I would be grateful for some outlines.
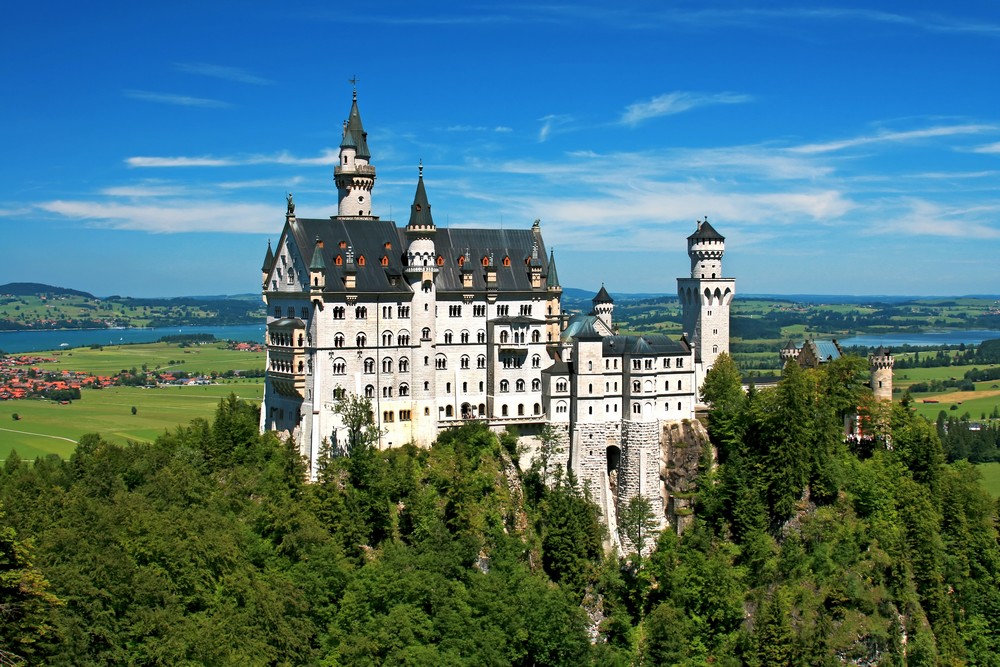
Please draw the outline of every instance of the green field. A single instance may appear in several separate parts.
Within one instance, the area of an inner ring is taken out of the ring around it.
[[[14,448],[22,458],[31,459],[52,453],[68,457],[82,434],[99,433],[107,440],[120,443],[130,440],[151,441],[163,432],[198,417],[211,418],[221,398],[233,393],[242,398],[258,402],[262,399],[264,383],[262,378],[219,380],[218,384],[195,386],[174,386],[148,389],[137,387],[111,387],[99,390],[83,389],[81,399],[66,405],[47,400],[13,400],[0,403],[0,460]],[[145,364],[151,370],[183,370],[190,374],[258,369],[264,366],[264,353],[239,352],[226,349],[223,343],[183,347],[174,344],[155,343],[108,347],[102,349],[78,348],[70,351],[37,353],[41,356],[53,357],[58,361],[38,365],[45,368],[72,370],[107,375]],[[21,418],[16,421],[11,417],[15,412]],[[130,412],[133,405],[137,411],[135,415]]]
[[[983,487],[995,498],[1000,498],[1000,463],[995,462],[976,465],[976,469],[980,472],[982,478],[981,481]]]

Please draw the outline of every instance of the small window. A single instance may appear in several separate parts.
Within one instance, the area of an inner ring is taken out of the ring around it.
[[[511,261],[509,257],[510,256],[505,256],[503,260],[503,266],[506,267],[510,267],[511,265]]]
[[[357,260],[357,264],[360,266],[365,266],[366,264],[366,260],[364,256],[363,255],[359,255]],[[359,214],[360,216],[360,211]]]

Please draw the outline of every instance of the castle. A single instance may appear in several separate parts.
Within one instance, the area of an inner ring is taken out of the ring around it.
[[[370,399],[382,448],[411,443],[428,447],[441,431],[473,418],[497,430],[514,426],[527,442],[535,441],[547,424],[561,446],[551,465],[566,466],[594,490],[611,526],[616,505],[640,493],[662,508],[659,472],[660,434],[665,425],[693,419],[703,375],[729,346],[729,307],[735,292],[735,279],[722,277],[725,240],[706,220],[688,238],[691,275],[677,280],[685,334],[677,341],[663,335],[617,335],[613,299],[602,286],[590,314],[569,316],[561,310],[561,288],[553,252],[546,249],[539,220],[528,229],[444,228],[434,223],[421,165],[406,227],[371,214],[376,174],[355,93],[333,174],[339,201],[337,215],[324,219],[299,219],[289,194],[283,231],[273,251],[269,243],[262,271],[263,298],[267,306],[267,371],[260,429],[290,433],[313,470],[324,445],[341,450],[347,434],[335,403],[349,392]]]

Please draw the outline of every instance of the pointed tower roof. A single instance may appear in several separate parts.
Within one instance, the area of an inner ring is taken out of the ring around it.
[[[595,305],[605,303],[614,303],[613,299],[607,291],[603,283],[601,289],[597,294],[592,301]]]
[[[419,167],[419,173],[418,182],[413,203],[411,206],[411,213],[407,228],[433,228],[435,227],[431,214],[431,208],[428,201],[422,176],[423,169],[422,164]]]
[[[268,242],[268,246],[262,268],[262,272],[268,273],[271,269],[274,261],[274,255],[271,246],[270,239]]]
[[[326,271],[327,265],[323,256],[323,243],[318,236],[317,238],[309,268],[310,271]]]
[[[698,221],[698,227],[695,233],[689,236],[687,240],[725,240],[725,238],[720,234],[710,225],[706,216],[705,221]]]
[[[343,148],[354,148],[356,151],[356,156],[360,158],[370,159],[371,155],[367,143],[367,134],[364,130],[357,102],[357,95],[356,90],[354,92],[352,106],[340,147]]]
[[[555,288],[560,287],[554,256],[554,251],[550,249],[550,254],[548,266],[548,272],[546,280],[546,287],[551,288]]]

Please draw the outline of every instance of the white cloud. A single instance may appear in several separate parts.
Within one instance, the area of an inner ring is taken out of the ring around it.
[[[493,127],[464,125],[454,125],[446,128],[447,131],[452,132],[489,132],[502,133],[513,132],[512,128],[505,126],[497,126]]]
[[[225,102],[212,99],[192,97],[184,95],[135,90],[126,90],[122,93],[127,97],[134,99],[173,105],[198,107],[207,108],[229,108],[231,105]]]
[[[789,148],[789,152],[805,154],[825,153],[865,145],[890,142],[903,142],[921,139],[981,133],[998,130],[997,126],[985,124],[959,124],[961,125],[937,126],[917,130],[903,131],[881,131],[876,134],[829,142],[806,144]]]
[[[554,129],[556,129],[570,122],[572,119],[569,115],[550,114],[539,119],[542,121],[542,126],[539,131],[538,142],[542,143],[546,141]]]
[[[273,81],[253,74],[243,68],[223,66],[204,63],[175,63],[174,67],[179,71],[243,83],[258,85],[272,85]]]
[[[753,99],[750,95],[725,92],[721,93],[704,93],[681,91],[677,91],[657,96],[648,101],[630,104],[622,115],[620,122],[626,125],[634,126],[645,120],[652,118],[682,113],[697,107],[721,104],[738,104],[747,103]]]
[[[1000,239],[1000,229],[994,225],[1000,205],[965,208],[949,207],[934,202],[913,198],[908,198],[898,202],[904,210],[888,217],[885,221],[866,229],[869,233],[876,234],[940,237],[962,240],[974,239],[985,240]]]
[[[180,156],[165,157],[149,156],[139,156],[126,158],[126,164],[131,167],[149,168],[196,167],[226,167],[260,165],[274,164],[278,165],[307,166],[320,166],[336,164],[338,160],[338,152],[332,149],[325,149],[320,156],[311,158],[297,157],[286,152],[270,155],[261,154],[221,157],[203,156],[194,157]]]
[[[1000,154],[1000,142],[994,142],[996,143],[987,144],[982,146],[977,147],[972,151],[977,153],[996,154]]]
[[[261,204],[218,203],[182,200],[170,202],[157,201],[155,205],[103,202],[56,200],[39,204],[38,208],[67,218],[85,221],[95,227],[123,230],[138,230],[156,233],[215,232],[266,233],[281,227],[281,207]]]

